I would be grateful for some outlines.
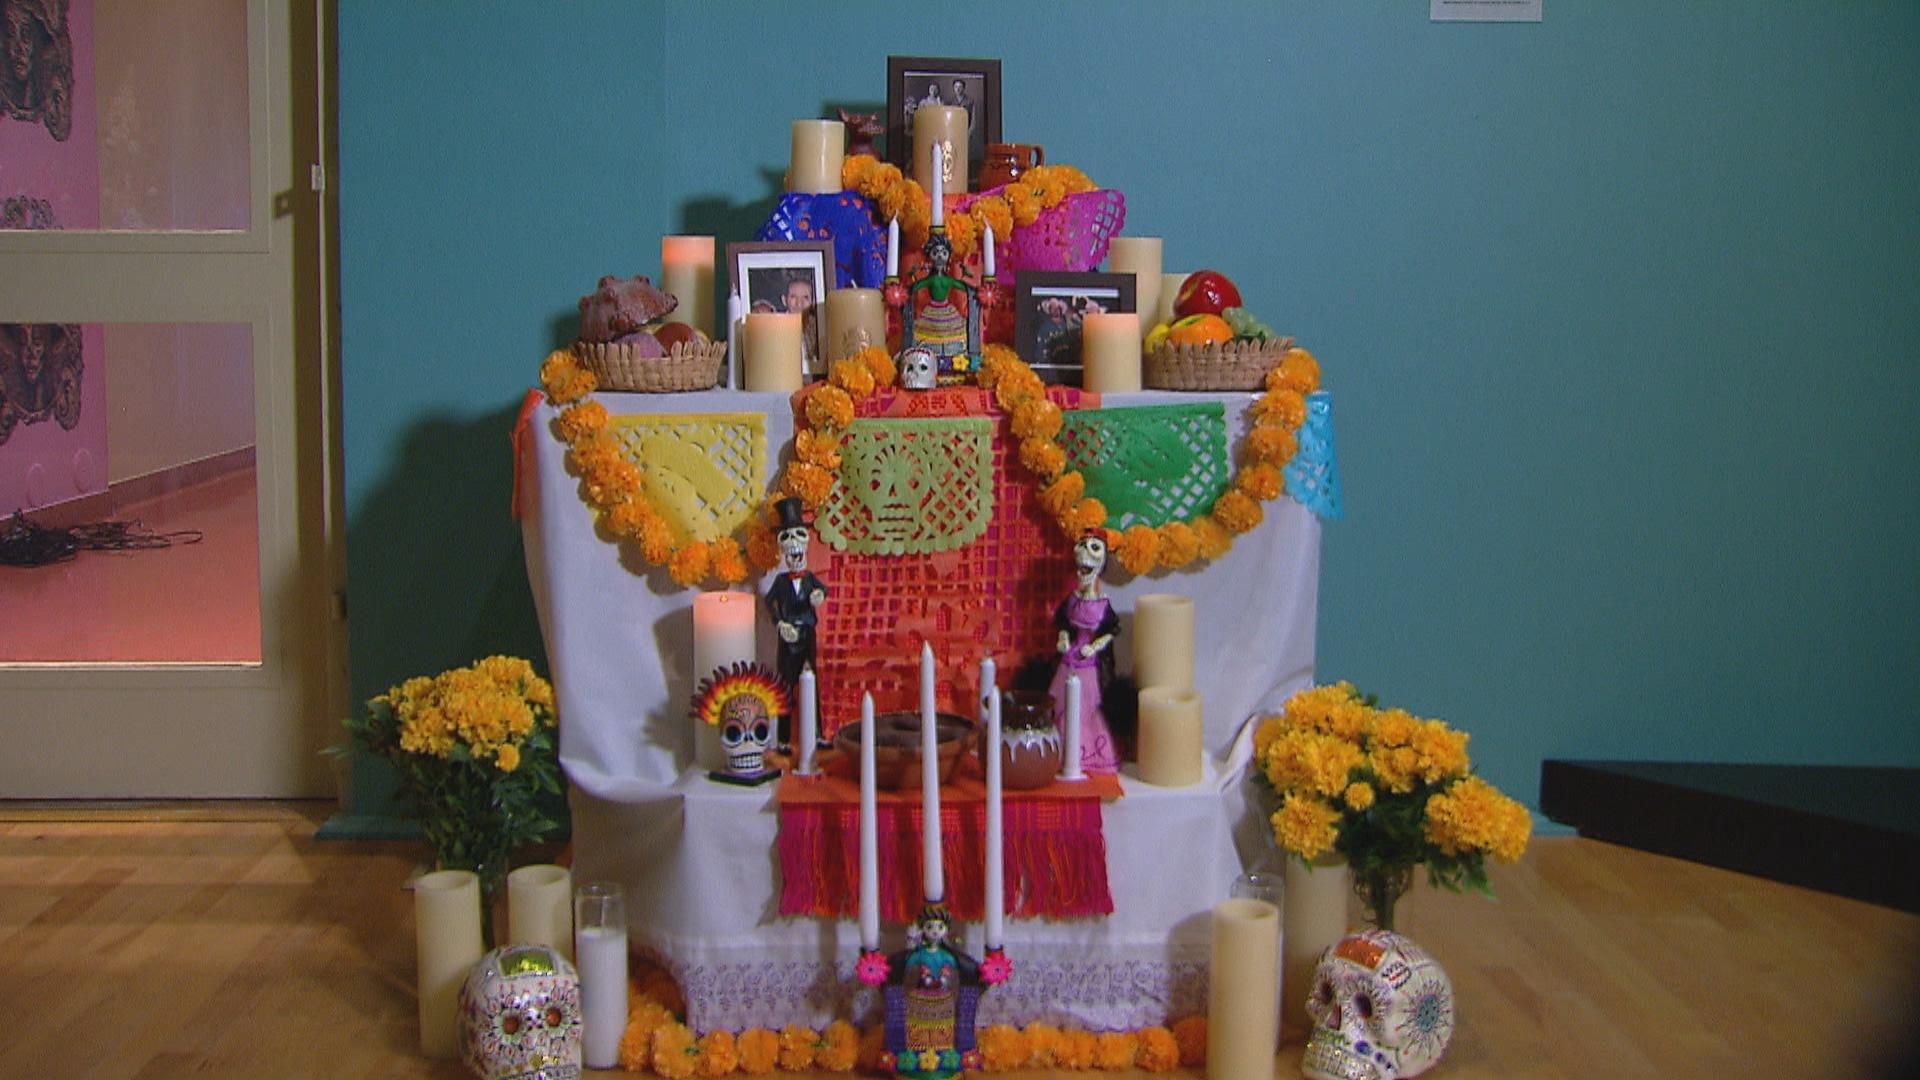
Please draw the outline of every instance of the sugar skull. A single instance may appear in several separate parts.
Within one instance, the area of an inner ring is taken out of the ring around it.
[[[1412,941],[1390,931],[1370,929],[1342,938],[1325,952],[1316,970],[1306,1007],[1315,1024],[1301,1065],[1305,1076],[1319,1080],[1399,1080],[1423,1074],[1439,1060],[1448,1045],[1454,1028],[1454,999],[1450,981],[1439,965]]]
[[[756,781],[771,775],[765,756],[775,739],[778,718],[787,713],[787,693],[774,674],[757,664],[741,663],[720,671],[704,682],[694,704],[697,717],[717,729],[727,759],[726,773],[715,778]]]
[[[551,947],[534,945],[509,945],[487,953],[469,974],[460,995],[462,1061],[471,1073],[482,1080],[578,1080],[582,1065],[582,1017],[579,981],[573,966]]]
[[[902,351],[899,358],[899,384],[902,388],[914,390],[931,390],[937,385],[938,362],[933,351],[923,346],[914,346]]]

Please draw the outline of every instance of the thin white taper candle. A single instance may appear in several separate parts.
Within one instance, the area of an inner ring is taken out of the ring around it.
[[[984,276],[989,278],[996,277],[996,251],[995,234],[990,224],[985,230],[984,253]]]
[[[1060,780],[1081,780],[1085,778],[1081,760],[1081,689],[1079,675],[1070,673],[1065,680],[1065,734],[1064,759]]]
[[[944,171],[943,148],[941,143],[936,142],[931,145],[932,165],[930,198],[931,204],[931,224],[935,227],[944,227]]]
[[[890,278],[898,278],[899,242],[899,224],[897,216],[889,220],[888,230],[886,276]]]
[[[879,919],[878,912],[877,793],[875,770],[875,723],[873,699],[869,692],[862,699],[860,762],[860,844],[859,919],[862,948],[869,952],[878,948]]]
[[[988,693],[986,736],[985,872],[984,883],[985,945],[990,949],[1003,947],[1004,905],[1003,809],[1001,734],[1001,704],[997,691],[990,687]]]
[[[922,729],[923,841],[923,883],[925,899],[930,903],[944,901],[944,875],[942,863],[937,722],[935,707],[935,672],[934,655],[930,643],[923,643],[920,671],[920,706]]]
[[[981,662],[979,679],[980,697],[977,721],[984,726],[986,722],[990,698],[997,696],[997,666],[992,656],[987,656]]]
[[[812,668],[804,667],[799,679],[798,723],[795,738],[798,744],[798,763],[796,771],[798,775],[809,776],[814,774],[814,752],[817,739],[817,681]]]

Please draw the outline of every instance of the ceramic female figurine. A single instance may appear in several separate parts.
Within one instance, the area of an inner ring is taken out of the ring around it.
[[[1049,691],[1065,717],[1065,680],[1069,674],[1079,675],[1081,716],[1080,720],[1082,768],[1087,772],[1116,773],[1119,766],[1118,748],[1105,717],[1103,703],[1113,686],[1115,667],[1112,645],[1120,624],[1111,602],[1105,595],[1100,576],[1107,562],[1108,544],[1104,530],[1088,530],[1075,545],[1074,554],[1078,584],[1074,592],[1060,603],[1055,612],[1056,646],[1059,657]]]
[[[975,1041],[975,1016],[983,981],[982,965],[958,949],[948,935],[952,922],[945,906],[932,901],[924,907],[916,923],[912,947],[894,956],[891,966],[891,983],[884,991],[884,1043],[888,1052],[884,1064],[897,1076],[918,1080],[944,1080],[981,1065]]]

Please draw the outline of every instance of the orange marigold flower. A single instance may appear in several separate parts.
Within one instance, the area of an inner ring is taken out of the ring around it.
[[[1013,211],[1004,198],[996,196],[987,196],[977,200],[968,208],[968,213],[981,228],[991,227],[1000,243],[1004,243],[1013,230]]]
[[[1122,534],[1115,553],[1119,562],[1128,573],[1138,575],[1153,569],[1157,562],[1159,542],[1159,533],[1153,528],[1140,523],[1126,529]]]
[[[1144,1029],[1138,1033],[1139,1044],[1135,1064],[1148,1072],[1162,1073],[1172,1071],[1180,1066],[1180,1048],[1172,1032],[1164,1026],[1155,1026]]]
[[[735,1036],[727,1030],[714,1030],[699,1039],[699,1051],[698,1072],[703,1077],[723,1077],[734,1071],[740,1063]]]
[[[1338,833],[1339,811],[1317,797],[1298,794],[1288,794],[1279,810],[1272,814],[1270,820],[1276,841],[1282,849],[1309,861],[1334,848]]]
[[[1256,464],[1242,468],[1234,482],[1237,489],[1255,500],[1270,501],[1279,495],[1283,487],[1283,478],[1279,469],[1269,464]]]
[[[1060,1050],[1062,1033],[1057,1027],[1043,1022],[1029,1025],[1023,1030],[1028,1042],[1029,1055],[1027,1066],[1034,1069],[1050,1069],[1059,1063],[1058,1055]]]
[[[1062,525],[1069,536],[1078,536],[1088,530],[1101,527],[1107,519],[1107,511],[1103,503],[1093,498],[1083,498],[1078,501],[1070,512],[1063,517]]]
[[[842,460],[839,440],[833,434],[801,428],[795,435],[796,456],[803,461],[829,471],[838,471]]]
[[[1100,1069],[1112,1071],[1133,1068],[1138,1049],[1138,1040],[1132,1033],[1115,1031],[1102,1033],[1096,1037],[1095,1062]]]
[[[1364,811],[1373,805],[1376,799],[1375,791],[1370,785],[1364,782],[1354,782],[1347,787],[1343,795],[1343,801],[1348,808],[1355,811]]]
[[[614,536],[620,538],[632,538],[637,537],[648,518],[658,516],[648,505],[637,499],[629,499],[614,506],[606,515],[605,524],[608,531]]]
[[[676,1023],[657,1030],[653,1037],[653,1067],[661,1076],[679,1080],[684,1080],[694,1074],[700,1055],[700,1050],[690,1029],[682,1024]]]
[[[1002,192],[1002,196],[1008,203],[1016,227],[1024,227],[1033,224],[1044,208],[1040,197],[1027,185],[1015,183],[1006,186]]]
[[[1041,490],[1038,497],[1042,508],[1055,517],[1064,517],[1083,497],[1085,490],[1085,480],[1083,475],[1077,472],[1063,472],[1058,478]]]
[[[1194,1016],[1176,1021],[1171,1029],[1179,1050],[1179,1061],[1182,1066],[1193,1067],[1202,1066],[1206,1063],[1208,1035],[1206,1017]]]
[[[1216,502],[1210,515],[1229,531],[1235,534],[1246,533],[1257,527],[1263,519],[1264,514],[1259,504],[1240,491],[1227,491]]]
[[[782,1029],[778,1037],[778,1053],[777,1064],[783,1070],[796,1072],[805,1071],[814,1065],[816,1042],[822,1037],[812,1030],[795,1025],[791,1025]]]
[[[553,351],[542,365],[540,375],[549,403],[557,406],[570,404],[592,394],[597,384],[592,373],[579,366],[571,351],[562,349]]]
[[[1440,720],[1423,721],[1413,736],[1411,745],[1419,759],[1416,767],[1423,781],[1431,783],[1465,774],[1470,766],[1466,748],[1469,737],[1468,732],[1453,730]]]
[[[1282,389],[1269,392],[1256,401],[1250,409],[1257,423],[1276,425],[1291,431],[1297,430],[1305,420],[1306,408],[1303,396],[1295,390]]]
[[[780,1038],[773,1031],[765,1029],[751,1029],[741,1034],[736,1042],[740,1070],[749,1075],[768,1075],[775,1070],[780,1049]]]
[[[831,364],[829,377],[831,384],[845,390],[855,402],[863,399],[873,392],[875,385],[873,373],[869,366],[853,358],[845,358]]]
[[[1248,435],[1244,444],[1247,458],[1254,462],[1283,467],[1292,460],[1299,448],[1294,434],[1282,428],[1269,425],[1255,426]]]
[[[985,1070],[989,1072],[1005,1072],[1023,1068],[1031,1051],[1027,1037],[1017,1029],[1006,1025],[993,1025],[978,1033],[978,1045],[982,1055]]]
[[[763,571],[780,564],[780,555],[775,534],[763,525],[756,524],[749,532],[746,552],[752,566]]]
[[[884,348],[878,345],[869,345],[856,354],[853,359],[866,365],[874,379],[876,386],[884,387],[893,385],[897,378],[897,370],[894,361]]]
[[[1197,535],[1188,523],[1175,521],[1159,527],[1158,563],[1164,569],[1179,569],[1192,562],[1198,554],[1199,544]]]
[[[963,261],[974,252],[978,242],[978,226],[973,218],[967,215],[950,213],[946,216],[945,230],[951,244],[952,256],[956,263]]]
[[[748,575],[748,569],[740,545],[732,537],[724,537],[709,543],[712,576],[728,586],[743,582]]]
[[[828,1025],[815,1045],[815,1064],[820,1070],[832,1072],[850,1072],[855,1066],[866,1049],[862,1034],[848,1022],[837,1019]]]
[[[643,558],[651,565],[663,565],[674,556],[674,538],[668,524],[655,513],[643,520],[637,537]]]
[[[1057,1065],[1062,1068],[1079,1070],[1091,1067],[1095,1061],[1097,1041],[1092,1033],[1077,1029],[1069,1029],[1062,1032],[1055,1055]]]
[[[803,461],[797,461],[790,464],[785,473],[782,487],[787,494],[801,498],[808,508],[816,508],[831,494],[835,481],[834,474],[816,465]]]
[[[570,443],[586,434],[604,429],[609,421],[609,415],[604,405],[595,401],[585,401],[569,406],[555,420],[556,432],[563,441]]]
[[[1304,348],[1295,347],[1289,349],[1282,355],[1281,362],[1267,376],[1266,385],[1269,390],[1288,389],[1303,395],[1311,394],[1319,389],[1321,374],[1317,360]]]
[[[618,1049],[618,1062],[625,1071],[635,1072],[645,1071],[651,1063],[653,1040],[656,1026],[637,1016],[631,1016],[623,1034]]]
[[[1067,461],[1065,451],[1049,439],[1036,438],[1023,440],[1020,445],[1019,454],[1022,465],[1042,481],[1049,483],[1063,471]]]
[[[846,427],[853,419],[854,411],[852,399],[844,390],[832,385],[816,385],[806,396],[804,410],[809,423],[816,428],[839,430]]]
[[[1015,435],[1022,439],[1052,439],[1060,431],[1063,424],[1063,414],[1061,408],[1039,395],[1021,401],[1012,411],[1012,427]]]
[[[710,566],[710,550],[704,542],[690,541],[680,546],[672,555],[668,567],[670,576],[674,582],[683,586],[690,586],[698,583],[707,576]]]
[[[1227,531],[1224,526],[1211,515],[1205,515],[1191,522],[1198,544],[1198,554],[1201,559],[1212,560],[1219,558],[1229,550],[1232,542],[1232,534]]]

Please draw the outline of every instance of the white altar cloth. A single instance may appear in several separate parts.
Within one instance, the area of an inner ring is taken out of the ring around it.
[[[870,1002],[852,992],[858,932],[852,921],[778,918],[777,810],[772,787],[742,788],[714,783],[692,768],[692,591],[679,588],[599,536],[551,427],[555,411],[543,404],[533,413],[522,477],[527,566],[546,642],[561,716],[561,761],[571,783],[575,881],[612,880],[625,885],[632,941],[667,964],[686,995],[694,1029],[811,1026],[864,1012]],[[1205,1010],[1208,912],[1240,873],[1241,857],[1271,844],[1243,798],[1248,717],[1273,709],[1312,679],[1320,526],[1311,513],[1286,496],[1267,504],[1264,523],[1203,570],[1110,583],[1109,592],[1124,622],[1117,659],[1128,670],[1131,601],[1141,593],[1175,591],[1193,595],[1198,609],[1195,682],[1206,701],[1207,779],[1186,789],[1161,789],[1124,776],[1125,797],[1104,808],[1109,880],[1117,911],[1107,919],[1008,921],[1007,946],[1016,974],[981,999],[981,1023],[1046,1021],[1098,1030],[1133,1029]],[[787,396],[718,390],[693,395],[598,394],[613,414],[760,413],[765,415],[770,484],[794,427]],[[1148,393],[1105,396],[1105,407],[1202,401],[1202,394]],[[1244,434],[1250,394],[1220,394],[1233,441]],[[759,652],[765,662],[774,655],[771,627],[761,619]],[[883,949],[899,948],[901,927],[883,927]],[[978,954],[977,926],[961,944]]]

